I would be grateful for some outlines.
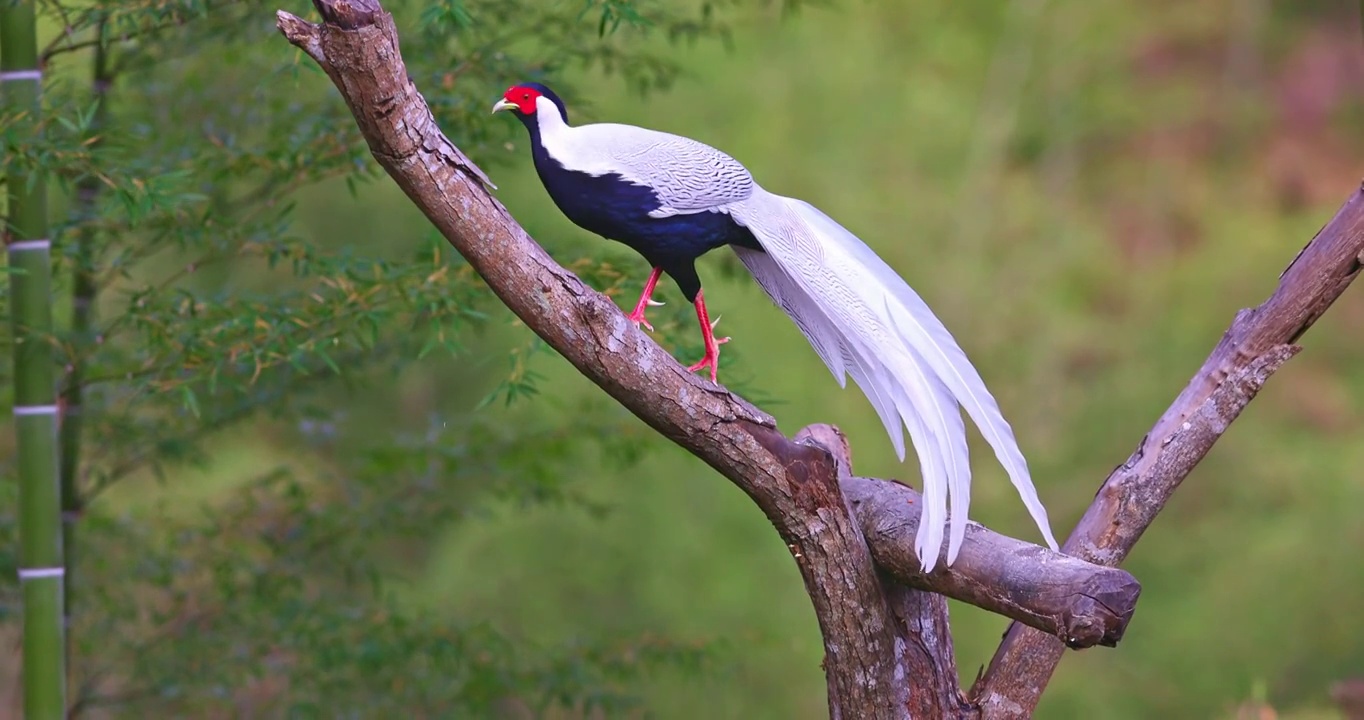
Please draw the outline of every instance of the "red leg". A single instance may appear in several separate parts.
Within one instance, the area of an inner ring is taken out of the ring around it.
[[[719,346],[727,342],[732,338],[726,337],[717,339],[712,331],[715,323],[711,322],[704,302],[703,293],[699,291],[695,301],[695,306],[698,319],[703,335],[705,354],[702,360],[687,369],[692,372],[709,368],[712,381],[717,383]]]
[[[650,331],[654,330],[653,326],[645,319],[645,308],[650,305],[660,305],[664,303],[652,301],[651,297],[663,271],[660,267],[654,267],[644,287],[643,292],[634,309],[627,317],[638,327],[641,323]]]

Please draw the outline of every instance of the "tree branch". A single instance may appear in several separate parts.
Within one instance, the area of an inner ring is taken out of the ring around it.
[[[950,568],[941,563],[927,576],[923,575],[920,563],[913,553],[913,541],[918,528],[920,495],[907,486],[882,480],[854,477],[842,486],[867,538],[875,563],[901,583],[952,597],[1005,616],[1059,638],[1071,647],[1116,646],[1134,612],[1141,587],[1126,570],[1099,567],[1086,561],[1052,552],[1048,549],[998,534],[974,522],[968,524],[966,539],[957,560]]]
[[[980,527],[973,528],[953,569],[923,575],[909,558],[914,529],[902,505],[916,500],[888,482],[852,479],[846,440],[833,428],[813,425],[790,440],[777,431],[773,419],[746,401],[689,372],[630,322],[612,302],[553,261],[488,193],[489,179],[437,128],[426,103],[407,77],[392,19],[374,0],[313,0],[326,22],[317,26],[281,10],[277,23],[285,37],[319,63],[341,92],[377,161],[513,313],[583,374],[650,426],[710,465],[746,492],[770,519],[797,561],[824,636],[831,717],[849,718],[971,717],[957,684],[944,599],[883,583],[883,576],[989,607],[1080,644],[1116,641],[1121,636],[1139,589],[1129,575],[1066,559],[1041,547],[1028,551]],[[1034,603],[1022,578],[1055,578],[1058,590]],[[874,481],[888,488],[857,497],[857,517],[850,511],[845,494]],[[1119,588],[1111,608],[1096,600],[1096,586]],[[898,518],[892,526],[876,518]],[[886,559],[879,569],[872,557]]]
[[[1364,261],[1364,190],[1357,190],[1285,270],[1273,295],[1257,308],[1241,310],[1198,372],[1137,447],[1129,459],[1112,472],[1063,548],[1066,553],[1098,564],[1114,566],[1120,564],[1186,476],[1207,453],[1274,372],[1300,350],[1294,344],[1356,278]],[[1063,646],[1053,638],[1014,623],[972,695],[989,718],[1030,717],[1062,654]]]

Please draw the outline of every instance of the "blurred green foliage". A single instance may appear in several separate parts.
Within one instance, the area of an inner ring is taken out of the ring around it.
[[[76,536],[73,694],[92,717],[823,717],[819,635],[798,575],[779,539],[742,494],[611,404],[515,322],[379,173],[330,82],[273,31],[273,4],[195,0],[127,0],[63,6],[48,0],[50,130],[44,144],[6,142],[6,150],[62,172],[54,197],[61,278],[88,262],[98,278],[97,343],[57,337],[67,363],[82,362],[86,380],[83,486],[91,497]],[[1237,308],[1259,303],[1293,255],[1359,181],[1358,22],[1345,2],[1269,4],[1254,0],[1058,3],[1029,0],[797,3],[447,0],[392,3],[409,71],[448,134],[492,174],[504,203],[560,261],[627,302],[648,270],[628,251],[583,234],[558,215],[533,177],[520,126],[487,110],[504,86],[539,78],[561,90],[576,121],[626,121],[697,137],[732,152],[770,189],[812,201],[870,242],[926,298],[962,342],[1012,419],[1058,531],[1065,531],[1209,351]],[[1328,687],[1364,667],[1364,572],[1354,554],[1363,542],[1361,306],[1352,292],[1303,340],[1307,350],[1282,371],[1178,494],[1126,565],[1146,588],[1123,645],[1069,655],[1038,710],[1043,718],[1250,717],[1247,700],[1329,718]],[[810,421],[835,421],[851,435],[859,473],[914,479],[895,458],[864,398],[838,388],[796,331],[722,252],[701,262],[708,300],[731,334],[722,376],[793,430]],[[1037,539],[1005,478],[978,442],[974,517],[1004,532]],[[989,658],[1005,621],[954,605],[960,665],[968,682]],[[107,127],[90,143],[89,41],[102,24],[116,67]],[[688,309],[665,280],[655,337],[686,360],[699,351]],[[0,565],[13,568],[13,483],[0,484]],[[0,634],[14,634],[15,573],[0,571]],[[71,190],[87,177],[100,179],[99,212],[81,213]]]

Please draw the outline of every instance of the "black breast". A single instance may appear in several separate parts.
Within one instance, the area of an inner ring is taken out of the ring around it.
[[[535,122],[529,122],[535,167],[550,196],[563,213],[578,226],[609,239],[621,242],[640,253],[653,266],[660,267],[677,282],[690,302],[701,288],[694,269],[694,260],[709,251],[730,244],[756,249],[761,249],[750,231],[738,224],[726,212],[702,212],[657,218],[648,215],[662,206],[654,189],[627,181],[617,174],[596,176],[567,169],[547,153],[539,139]]]

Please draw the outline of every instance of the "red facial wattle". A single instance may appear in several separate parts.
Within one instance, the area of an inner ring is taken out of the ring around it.
[[[536,101],[540,97],[540,93],[536,89],[520,86],[512,86],[504,95],[504,100],[515,105],[517,109],[520,113],[529,115],[535,113],[536,109]]]

